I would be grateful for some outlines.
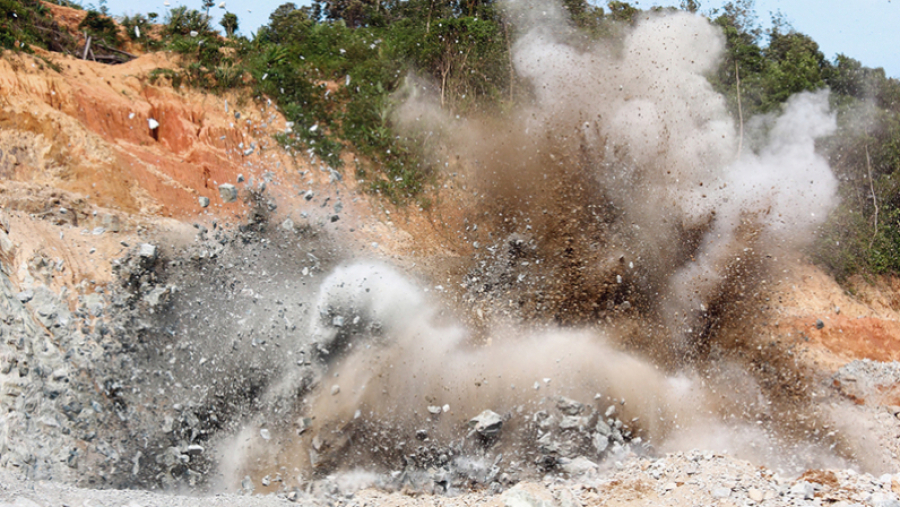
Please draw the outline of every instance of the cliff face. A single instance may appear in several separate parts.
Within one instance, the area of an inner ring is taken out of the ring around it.
[[[32,56],[8,54],[0,63],[0,93],[3,97],[0,113],[0,174],[5,180],[51,186],[92,198],[94,204],[131,213],[145,213],[183,218],[198,213],[198,198],[204,196],[219,203],[217,183],[232,182],[250,166],[264,170],[276,165],[265,151],[268,133],[284,127],[284,119],[271,108],[244,108],[239,121],[226,99],[149,84],[149,72],[174,65],[164,54],[147,55],[123,65],[111,66],[48,54],[56,63],[59,73]],[[224,210],[239,212],[241,204],[224,204]]]

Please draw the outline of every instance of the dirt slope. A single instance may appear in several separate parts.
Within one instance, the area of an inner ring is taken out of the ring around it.
[[[900,360],[900,301],[897,290],[900,283],[895,277],[884,277],[871,284],[860,278],[851,279],[847,288],[842,287],[818,267],[802,261],[793,265],[789,273],[776,284],[769,298],[773,301],[768,329],[776,337],[788,344],[795,344],[815,366],[832,372],[853,359],[868,359],[887,362]]]

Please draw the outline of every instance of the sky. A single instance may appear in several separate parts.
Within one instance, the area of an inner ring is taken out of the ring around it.
[[[868,67],[883,67],[889,77],[900,78],[900,0],[854,0],[849,2],[833,0],[755,0],[756,10],[761,26],[768,27],[772,12],[780,11],[788,22],[798,31],[811,36],[819,45],[826,58],[832,61],[839,52],[858,60]],[[234,13],[239,17],[240,33],[251,36],[259,26],[267,23],[269,14],[287,0],[225,0],[225,8],[220,8],[221,0],[216,0],[216,5],[210,12],[215,18],[216,23],[227,10]],[[163,16],[168,8],[180,5],[201,9],[202,0],[148,0],[138,3],[128,0],[107,0],[107,6],[113,15],[127,15],[141,13],[156,12]],[[642,8],[647,8],[657,5],[678,5],[677,1],[644,1],[630,2]],[[726,3],[721,0],[700,0],[702,13]],[[299,6],[308,5],[311,0],[293,0]],[[595,1],[595,5],[605,5],[605,0]],[[84,5],[90,4],[93,0],[84,0]],[[163,1],[168,1],[172,6],[166,7]]]

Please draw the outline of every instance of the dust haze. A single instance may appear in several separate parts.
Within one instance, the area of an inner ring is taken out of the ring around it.
[[[366,467],[390,471],[407,462],[415,439],[456,451],[458,467],[462,458],[537,463],[547,448],[540,420],[563,396],[589,406],[583,423],[593,426],[615,417],[634,453],[710,447],[789,470],[844,463],[839,451],[865,462],[860,449],[838,437],[815,440],[759,382],[759,376],[726,352],[751,350],[753,342],[734,325],[753,310],[753,293],[782,258],[806,246],[837,201],[837,183],[826,160],[815,152],[815,141],[836,129],[826,90],[793,96],[779,113],[737,124],[706,78],[720,63],[724,49],[724,35],[704,18],[685,13],[647,13],[616,42],[587,43],[569,26],[565,10],[556,2],[509,0],[503,10],[521,34],[511,50],[515,71],[528,87],[517,108],[500,118],[476,114],[462,119],[443,109],[429,82],[410,76],[394,119],[409,135],[427,137],[432,161],[463,178],[466,227],[460,232],[473,256],[461,287],[426,293],[424,284],[387,265],[363,261],[341,265],[321,286],[308,329],[316,366],[310,392],[293,406],[290,421],[253,421],[252,430],[221,445],[231,455],[225,472],[232,482],[249,471],[261,474],[292,466],[300,475]],[[466,422],[488,408],[503,417],[503,437],[496,442],[479,441]],[[586,441],[574,444],[583,455],[598,460],[626,450]],[[299,380],[286,377],[274,390],[279,398],[299,392]],[[277,435],[265,443],[257,436],[261,427]],[[716,347],[727,349],[723,359],[709,352]],[[787,366],[777,358],[763,358],[781,369]],[[237,452],[238,440],[256,443]]]

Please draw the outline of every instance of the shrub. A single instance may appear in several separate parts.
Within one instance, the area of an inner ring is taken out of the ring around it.
[[[107,45],[114,47],[118,46],[120,42],[116,23],[110,18],[94,10],[90,10],[78,26],[78,30],[85,31],[96,40],[100,41]]]
[[[198,35],[209,35],[213,33],[211,29],[209,17],[195,9],[188,9],[182,5],[173,9],[167,14],[163,31],[164,35],[188,37],[193,31]]]

